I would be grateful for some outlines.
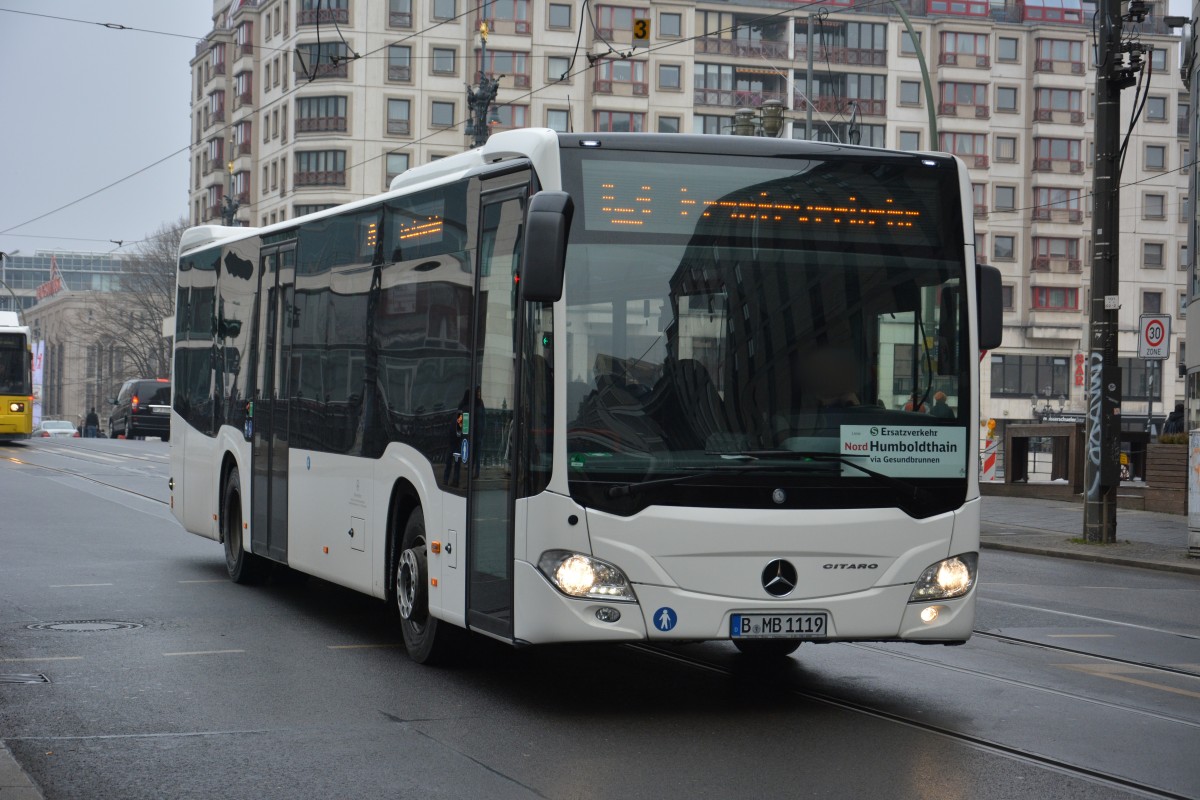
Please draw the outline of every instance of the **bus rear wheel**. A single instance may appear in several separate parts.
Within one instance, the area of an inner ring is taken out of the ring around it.
[[[429,577],[427,563],[427,544],[423,510],[418,506],[411,513],[405,525],[400,546],[396,551],[393,573],[395,577],[394,595],[403,639],[408,654],[416,663],[427,664],[444,663],[452,657],[456,645],[457,631],[448,623],[441,621],[430,615],[428,601]]]
[[[240,584],[260,584],[266,576],[269,565],[263,558],[245,550],[243,544],[243,522],[239,471],[234,467],[227,477],[222,497],[221,520],[221,530],[226,559],[227,572],[233,581]]]
[[[772,659],[783,658],[793,653],[801,645],[801,640],[793,639],[757,639],[745,640],[733,639],[734,646],[743,654],[754,659]]]

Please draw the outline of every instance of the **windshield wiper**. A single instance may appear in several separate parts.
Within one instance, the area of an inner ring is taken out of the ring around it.
[[[898,506],[912,517],[914,511],[929,503],[932,498],[929,492],[916,485],[896,477],[865,467],[849,457],[836,453],[820,451],[770,450],[752,450],[733,453],[721,454],[727,457],[734,457],[756,459],[768,458],[836,463],[851,467],[868,476],[880,484],[894,490],[898,496]]]
[[[659,487],[679,484],[716,475],[725,476],[735,476],[757,471],[777,471],[781,468],[796,469],[796,464],[769,464],[747,463],[757,461],[759,456],[749,453],[723,453],[714,455],[719,455],[734,462],[730,467],[718,466],[705,466],[702,471],[611,486],[606,493],[609,498],[625,497],[642,493],[647,490]]]

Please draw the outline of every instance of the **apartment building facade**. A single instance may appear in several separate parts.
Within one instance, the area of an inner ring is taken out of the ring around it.
[[[534,125],[566,130],[734,133],[733,116],[742,107],[760,131],[767,107],[784,108],[780,135],[894,148],[950,151],[965,159],[973,180],[977,257],[1004,272],[1005,345],[983,361],[983,412],[1002,421],[1029,420],[1047,409],[1081,413],[1086,403],[1083,375],[1091,253],[1095,66],[1091,27],[1094,4],[1070,0],[899,0],[919,40],[915,46],[895,5],[877,0],[833,0],[820,5],[779,1],[601,0],[593,4],[512,0],[214,0],[214,29],[196,48],[193,71],[192,224],[220,222],[227,196],[237,200],[239,224],[262,226],[384,191],[394,174],[470,146],[467,86],[477,84],[480,70],[500,77],[493,130]],[[1179,42],[1154,10],[1139,30],[1153,68],[1142,114],[1130,131],[1120,196],[1121,334],[1126,427],[1139,426],[1152,410],[1160,419],[1184,393],[1188,191],[1184,165],[1190,161],[1187,122],[1194,108],[1180,80]],[[1172,359],[1161,364],[1136,359],[1137,323],[1142,312],[1172,314]],[[635,47],[634,30],[642,19],[650,22],[647,42]],[[1126,92],[1124,120],[1134,105],[1133,90]],[[929,68],[929,89],[923,79],[918,50]],[[487,20],[486,56],[478,24]]]

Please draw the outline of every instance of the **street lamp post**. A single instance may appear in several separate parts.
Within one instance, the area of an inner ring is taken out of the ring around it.
[[[23,308],[19,299],[7,282],[6,267],[8,260],[13,256],[19,254],[20,250],[15,250],[11,252],[4,252],[0,251],[0,283],[7,291],[12,298],[14,307],[17,312],[22,325],[26,324],[25,323]]]

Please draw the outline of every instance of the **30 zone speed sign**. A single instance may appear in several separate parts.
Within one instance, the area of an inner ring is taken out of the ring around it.
[[[1167,315],[1141,315],[1140,320],[1138,346],[1138,358],[1157,360],[1167,359],[1170,354],[1170,337],[1171,317]]]

